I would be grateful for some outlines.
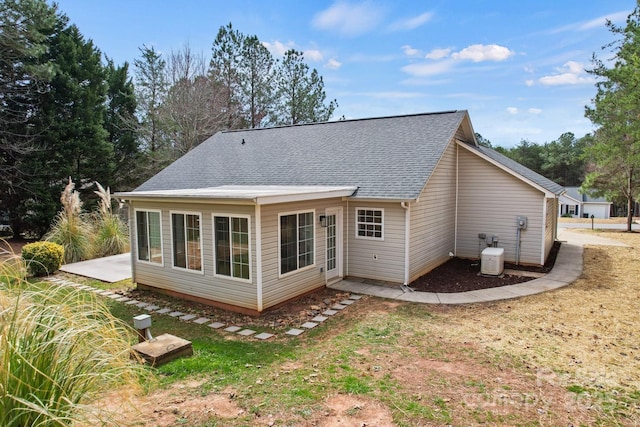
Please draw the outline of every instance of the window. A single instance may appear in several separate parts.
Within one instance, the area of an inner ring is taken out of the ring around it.
[[[314,212],[304,212],[302,213],[285,214],[280,216],[280,274],[285,274],[314,264]]]
[[[161,215],[159,211],[135,211],[136,219],[137,245],[138,260],[161,264],[163,263],[162,252],[161,221]]]
[[[173,260],[173,266],[189,270],[202,271],[202,259],[201,236],[200,227],[201,219],[199,214],[179,213],[171,213],[172,226]]]
[[[372,209],[356,208],[356,237],[363,238],[378,239],[382,240],[384,238],[383,229],[383,209]]]
[[[250,279],[250,265],[249,222],[248,218],[244,217],[214,216],[214,221],[215,269],[215,274],[248,280]]]

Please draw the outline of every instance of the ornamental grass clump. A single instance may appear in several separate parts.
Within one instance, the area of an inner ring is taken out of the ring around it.
[[[112,206],[112,201],[109,187],[105,190],[97,181],[96,184],[98,190],[93,192],[99,196],[98,210],[93,217],[94,240],[93,245],[93,249],[95,257],[101,257],[119,254],[129,251],[128,229],[124,222],[118,215],[113,213]]]
[[[143,366],[130,360],[130,341],[134,333],[124,322],[112,316],[107,308],[93,293],[73,289],[41,285],[31,286],[25,281],[18,286],[0,285],[0,426],[64,426],[77,424],[90,425],[118,425],[113,415],[90,404],[104,393],[123,388],[130,390],[139,387]]]
[[[70,177],[69,181],[61,195],[62,210],[56,216],[49,231],[45,236],[45,240],[60,244],[64,247],[64,263],[71,263],[92,258],[92,229],[90,220],[86,213],[82,213],[82,206],[78,192],[74,190],[75,186]]]

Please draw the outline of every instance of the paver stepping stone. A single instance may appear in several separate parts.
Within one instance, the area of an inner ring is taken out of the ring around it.
[[[256,337],[254,338],[261,340],[265,340],[270,338],[274,336],[274,334],[264,332],[254,336]]]
[[[297,336],[303,333],[305,331],[301,329],[299,329],[294,328],[286,332],[286,334],[294,336]]]
[[[130,300],[124,303],[127,305],[131,305],[140,303],[140,301],[136,300]]]
[[[336,310],[342,310],[346,308],[346,305],[340,304],[334,304],[331,308],[331,309]]]
[[[241,327],[237,326],[230,326],[224,329],[224,330],[228,332],[236,332],[242,329]]]
[[[177,317],[182,316],[185,314],[179,311],[174,311],[169,313],[169,316],[173,317]]]
[[[145,306],[145,310],[150,311],[154,311],[159,309],[160,307],[156,305],[150,305],[146,307]]]
[[[106,295],[110,298],[115,300],[121,298],[121,295],[117,294],[112,294],[110,295]]]
[[[311,321],[320,323],[325,321],[329,318],[328,317],[322,316],[319,315],[319,316],[314,317]]]
[[[311,322],[306,322],[300,326],[307,329],[311,329],[319,325],[317,324],[319,323]]]
[[[99,294],[103,291],[99,289],[95,289],[95,288],[91,290],[93,292],[97,294]]]
[[[214,329],[218,329],[224,326],[226,324],[219,322],[215,322],[208,325],[208,326]]]
[[[332,316],[338,313],[338,311],[337,310],[327,309],[329,310],[325,310],[322,314],[328,316]]]
[[[152,304],[144,302],[138,302],[140,303],[136,304],[135,305],[140,308],[144,308]]]
[[[192,314],[188,314],[180,317],[180,320],[187,321],[189,321],[196,318],[197,316]]]
[[[354,301],[356,300],[346,299],[348,300],[344,300],[340,302],[340,304],[345,305],[350,305],[356,302]]]
[[[75,286],[79,289],[84,290],[93,290],[94,288],[90,286],[86,285],[81,285],[75,284],[71,286]]]
[[[360,295],[351,295],[349,298],[349,299],[354,300],[359,300],[363,297]]]
[[[203,324],[209,322],[210,320],[210,319],[205,317],[201,317],[197,319],[192,322],[198,324]]]
[[[113,294],[113,292],[107,290],[103,290],[97,293],[99,293],[99,294],[104,296],[108,296]]]
[[[158,314],[164,314],[168,313],[172,311],[170,308],[164,308],[162,309],[157,311]]]
[[[239,330],[238,334],[244,336],[248,336],[252,335],[256,333],[256,331],[248,329],[245,329],[240,331]]]
[[[125,296],[121,296],[121,297],[115,299],[116,301],[121,302],[125,302],[130,300],[130,298]]]

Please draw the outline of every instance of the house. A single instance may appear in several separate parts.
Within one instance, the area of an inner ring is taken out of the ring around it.
[[[560,204],[559,212],[559,216],[570,216],[576,218],[589,218],[593,215],[594,218],[610,218],[612,203],[603,198],[596,198],[580,192],[580,187],[566,187],[566,193],[560,196],[559,200]]]
[[[318,123],[217,133],[133,191],[115,195],[129,203],[133,280],[141,287],[253,315],[346,277],[407,284],[448,260],[451,253],[463,258],[478,258],[482,249],[493,244],[504,248],[506,261],[543,265],[556,238],[558,197],[564,188],[492,150],[477,144],[467,111],[446,112]],[[524,218],[525,228],[518,232],[517,220]]]

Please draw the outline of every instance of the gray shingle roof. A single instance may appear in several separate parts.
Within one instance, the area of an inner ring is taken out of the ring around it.
[[[490,148],[482,146],[475,146],[473,147],[492,159],[539,186],[556,195],[559,195],[565,191],[564,187],[528,168],[513,160]]]
[[[331,122],[270,128],[222,132],[216,134],[157,174],[134,191],[194,189],[227,185],[301,185],[358,186],[355,197],[406,200],[416,199],[436,166],[446,147],[467,115],[466,111],[447,112]]]
[[[580,192],[580,187],[566,187],[567,195],[575,199],[576,200],[588,203],[610,203],[603,197],[593,197],[586,193],[584,194]]]

